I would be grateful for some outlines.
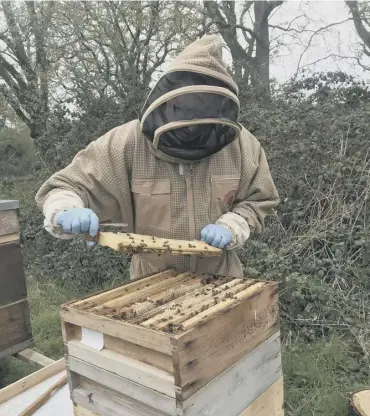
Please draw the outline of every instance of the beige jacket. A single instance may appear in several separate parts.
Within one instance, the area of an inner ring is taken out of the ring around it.
[[[150,275],[162,270],[172,268],[182,271],[202,272],[239,277],[243,275],[242,266],[235,249],[240,248],[248,238],[250,233],[262,233],[265,217],[278,203],[278,195],[271,176],[264,151],[255,137],[241,126],[237,125],[237,138],[218,152],[199,161],[187,162],[165,154],[158,147],[158,134],[153,144],[142,132],[143,121],[135,120],[112,130],[89,145],[77,154],[71,164],[48,179],[36,195],[36,202],[45,215],[45,225],[51,233],[50,227],[55,224],[56,215],[63,210],[78,207],[88,207],[96,213],[101,221],[109,220],[129,224],[127,231],[175,239],[200,239],[201,230],[208,224],[215,223],[226,226],[232,231],[233,241],[221,258],[199,258],[173,255],[139,254],[133,256],[131,263],[131,276],[135,278]],[[178,57],[175,63],[180,69],[182,64]],[[213,61],[208,57],[205,61],[209,67]],[[220,65],[218,54],[213,63]],[[207,55],[207,46],[201,45]],[[202,72],[208,67],[199,67]]]

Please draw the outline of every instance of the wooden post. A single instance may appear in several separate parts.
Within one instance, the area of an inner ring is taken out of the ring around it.
[[[20,229],[19,222],[19,205],[18,201],[12,200],[0,200],[0,335],[0,358],[15,354],[29,347],[34,345],[32,334],[27,296],[27,292],[19,234]]]

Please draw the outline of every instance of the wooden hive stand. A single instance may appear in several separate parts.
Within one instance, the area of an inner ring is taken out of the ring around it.
[[[118,288],[100,293],[62,306],[61,315],[70,393],[75,406],[75,415],[124,416],[205,416],[209,415],[246,416],[283,416],[283,381],[282,377],[277,283],[221,277],[197,276],[191,273],[180,273],[170,270],[152,276],[132,281]]]
[[[34,345],[31,328],[26,283],[24,272],[19,233],[20,229],[19,222],[19,202],[12,200],[0,200],[0,359],[17,353],[29,347]]]

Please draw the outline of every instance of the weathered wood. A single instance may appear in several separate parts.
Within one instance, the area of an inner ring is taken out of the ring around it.
[[[100,415],[99,415],[82,406],[81,406],[76,403],[73,404],[74,416],[102,416]]]
[[[63,358],[31,374],[8,386],[0,390],[0,404],[4,403],[12,398],[36,385],[49,378],[65,370],[65,362],[64,358]]]
[[[30,416],[44,404],[52,395],[52,394],[66,384],[67,380],[67,375],[65,374],[56,382],[51,386],[31,404],[27,406],[27,408],[18,415],[20,416]]]
[[[142,362],[163,370],[173,375],[173,364],[172,355],[170,355],[129,342],[125,341],[124,340],[106,335],[104,335],[104,347],[112,351],[122,354],[127,357],[138,360]]]
[[[1,250],[1,245],[12,242],[19,241],[20,238],[19,233],[12,233],[14,234],[9,234],[0,236],[0,248]]]
[[[175,300],[174,303],[175,308],[170,307],[166,307],[162,310],[155,309],[156,313],[151,318],[139,323],[142,325],[147,327],[164,328],[169,322],[178,324],[183,322],[202,312],[204,308],[215,304],[216,295],[213,295],[214,290],[210,290],[208,291],[204,290],[205,294],[202,294],[202,290],[196,291],[193,290],[185,296]],[[244,289],[249,284],[241,279],[235,279],[216,288],[218,291],[222,291],[222,296],[227,296],[236,293],[240,290]],[[176,317],[169,318],[176,313]]]
[[[176,276],[176,272],[173,270],[169,270],[158,273],[146,278],[142,278],[127,282],[121,286],[117,288],[103,291],[98,293],[94,295],[87,296],[87,297],[78,301],[69,302],[67,306],[76,307],[83,306],[88,307],[92,307],[103,304],[105,302],[115,299],[119,297],[133,292],[141,289],[151,284],[156,284],[154,283],[160,282],[170,277]]]
[[[252,297],[239,301],[227,308],[221,309],[218,316],[200,326],[194,328],[186,333],[176,336],[173,341],[175,348],[174,354],[175,366],[175,384],[180,387],[183,399],[189,397],[196,391],[268,338],[278,331],[278,303],[276,285],[268,282],[263,289],[257,292],[251,292]],[[248,289],[252,290],[253,286]]]
[[[284,416],[284,394],[283,377],[281,377],[276,381],[264,392],[246,409],[239,416]]]
[[[73,357],[92,365],[110,372],[141,385],[164,394],[171,397],[175,397],[175,393],[174,376],[162,370],[158,369],[134,359],[126,357],[124,355],[105,349],[98,351],[85,345],[78,341],[68,341],[68,353],[69,357]]]
[[[135,359],[163,370],[169,373],[173,374],[173,363],[171,355],[142,346],[119,338],[104,334],[104,347],[110,350],[124,355],[129,358]],[[66,345],[71,340],[81,340],[81,327],[67,322],[62,322],[62,329],[64,344]]]
[[[167,354],[172,354],[173,348],[169,338],[166,334],[154,331],[134,325],[123,325],[122,321],[116,320],[106,317],[88,313],[83,311],[75,310],[65,307],[61,312],[61,316],[62,320],[79,326],[94,330],[115,337]]]
[[[17,211],[13,210],[8,210],[10,211],[0,211],[0,236],[6,235],[9,234],[18,233],[19,231],[19,222],[18,215]]]
[[[363,390],[353,393],[350,398],[350,416],[370,416],[370,389],[366,390]]]
[[[23,259],[19,242],[11,242],[0,246],[0,306],[14,302],[27,297],[27,291],[23,266]]]
[[[80,388],[75,389],[72,393],[72,398],[77,403],[101,416],[168,416],[158,409],[156,409],[145,405],[121,393],[121,394],[98,384],[88,383],[82,383]]]
[[[35,339],[31,338],[25,341],[15,345],[13,345],[0,352],[0,359],[6,357],[12,356],[26,349],[34,346],[34,340]]]
[[[207,321],[209,321],[221,313],[225,313],[229,307],[234,307],[236,303],[235,300],[239,301],[246,300],[258,294],[265,287],[265,283],[261,282],[258,282],[250,286],[248,285],[239,288],[243,290],[237,290],[233,295],[232,299],[227,299],[212,306],[206,310],[196,314],[195,316],[183,322],[183,328],[186,330],[199,326]]]
[[[15,354],[15,357],[27,363],[34,364],[35,364],[40,368],[44,367],[53,363],[55,360],[49,358],[37,352],[32,349],[27,348]]]
[[[82,327],[68,322],[64,322],[62,319],[61,323],[63,340],[66,345],[69,340],[75,339],[80,340],[82,337]]]
[[[32,339],[32,334],[29,317],[29,312],[27,299],[22,299],[22,300],[0,307],[0,331],[1,335],[0,340],[0,358],[6,357],[3,352],[11,347]]]
[[[194,278],[191,273],[185,272],[187,273],[182,273],[174,277],[170,277],[159,283],[145,287],[133,293],[130,293],[123,297],[112,300],[106,302],[100,306],[93,309],[95,310],[103,310],[105,307],[119,309],[124,307],[133,303],[157,294],[162,292],[167,289],[182,282],[185,282]]]
[[[131,398],[156,409],[160,409],[164,412],[170,414],[175,414],[176,410],[176,401],[172,398],[147,388],[117,375],[104,370],[95,366],[69,356],[68,359],[68,365],[70,370],[91,380],[104,386],[121,393],[124,392],[125,395]]]
[[[279,333],[276,333],[218,376],[205,386],[183,402],[182,410],[178,408],[178,415],[189,416],[205,416],[218,415],[237,416],[256,400],[271,385],[282,376]]]
[[[17,200],[0,200],[0,212],[3,211],[15,210],[19,209],[19,201]]]

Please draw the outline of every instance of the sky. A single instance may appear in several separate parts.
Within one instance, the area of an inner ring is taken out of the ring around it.
[[[303,1],[289,0],[281,6],[271,19],[272,24],[286,25],[296,17],[304,14],[312,21],[308,28],[314,30],[336,22],[342,22],[350,17],[349,11],[343,0],[331,1]],[[359,38],[356,32],[352,21],[346,22],[329,28],[326,32],[321,35],[314,37],[312,45],[302,57],[301,65],[309,64],[332,54],[344,56],[353,56],[359,48]],[[295,74],[301,54],[304,50],[304,46],[295,45],[295,41],[287,39],[289,47],[282,47],[279,52],[279,56],[275,57],[271,65],[271,75],[281,82],[283,82]],[[370,82],[370,71],[364,72],[362,68],[353,60],[347,59],[332,58],[322,60],[316,64],[309,67],[317,71],[338,70],[338,69]],[[307,34],[301,36],[301,42],[306,45],[311,34]],[[303,17],[295,22],[298,24],[307,23],[307,19]],[[365,62],[370,66],[370,58]]]

